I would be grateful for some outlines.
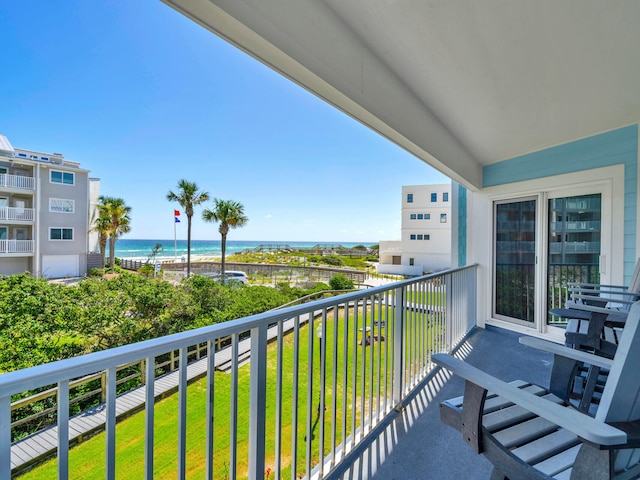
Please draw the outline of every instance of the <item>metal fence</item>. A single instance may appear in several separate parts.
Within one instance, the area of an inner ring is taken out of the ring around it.
[[[144,362],[146,397],[142,469],[138,475],[133,464],[125,466],[132,477],[154,478],[154,431],[160,427],[155,418],[154,383],[156,379],[156,358],[178,350],[179,384],[172,426],[178,433],[175,451],[177,478],[185,478],[187,472],[201,467],[204,478],[263,478],[267,468],[274,478],[332,478],[353,451],[369,440],[367,435],[381,422],[397,414],[397,406],[432,371],[431,354],[450,351],[476,323],[476,266],[443,272],[248,317],[216,325],[0,375],[0,480],[11,479],[11,396],[50,385],[57,386],[57,458],[58,478],[69,478],[69,389],[74,379],[105,371],[106,448],[104,466],[106,478],[115,478],[118,459],[116,440],[117,368],[122,365]],[[190,395],[203,395],[207,408],[197,412],[187,410],[187,362],[189,349],[202,343],[207,345],[207,372],[201,387],[189,390]],[[229,336],[230,375],[215,372],[215,342]],[[198,442],[199,459],[187,464],[187,430],[198,421],[204,438]],[[241,342],[250,342],[250,365],[242,366],[238,354]]]

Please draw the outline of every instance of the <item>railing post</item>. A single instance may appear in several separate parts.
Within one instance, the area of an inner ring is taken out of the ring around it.
[[[145,361],[146,360],[142,359],[140,361],[140,371],[141,385],[144,385],[145,383]]]
[[[106,380],[106,371],[102,371],[100,378],[101,384],[101,403],[105,403],[106,401],[107,390],[106,385],[107,385]]]
[[[445,330],[445,346],[443,354],[451,351],[454,332],[453,302],[455,301],[453,293],[453,274],[448,274],[442,277],[445,283],[445,320],[444,324]],[[456,332],[456,337],[457,339],[458,332]]]
[[[266,323],[251,329],[251,351],[250,374],[250,409],[249,432],[249,478],[254,479],[263,478],[265,469],[266,399],[266,366],[267,344],[267,328]]]
[[[404,360],[405,356],[404,347],[405,343],[404,339],[405,329],[405,289],[402,287],[395,289],[395,303],[394,307],[395,313],[393,342],[394,348],[393,392],[393,405],[397,409],[402,407],[402,401],[404,386],[404,377],[405,369]]]
[[[0,398],[0,480],[11,480],[11,399],[9,395],[4,397]]]

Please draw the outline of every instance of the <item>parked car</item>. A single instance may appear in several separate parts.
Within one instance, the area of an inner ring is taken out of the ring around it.
[[[225,283],[236,281],[247,285],[249,284],[247,274],[241,271],[225,271]],[[209,273],[203,273],[202,275],[210,278],[216,281],[222,281],[222,274],[215,272],[211,272]]]

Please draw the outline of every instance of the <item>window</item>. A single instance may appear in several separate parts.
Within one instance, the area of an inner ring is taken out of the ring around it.
[[[413,195],[414,194],[411,193],[407,194],[407,203],[413,203]]]
[[[410,218],[411,220],[415,220],[416,218],[416,214],[410,214]]]
[[[64,199],[50,198],[49,201],[49,212],[66,213],[74,213],[75,209],[75,200]]]
[[[447,223],[447,215],[448,214],[444,213],[440,215],[440,223]]]
[[[449,198],[449,194],[448,192],[444,192],[443,195],[443,202],[448,202]]]
[[[409,260],[409,264],[410,266],[414,266],[414,258],[410,258]]]
[[[73,228],[54,228],[49,229],[50,234],[49,236],[50,240],[73,240]]]
[[[431,193],[431,202],[437,202],[437,193]]]
[[[423,214],[419,214],[417,215],[417,219],[418,219],[422,220],[423,218]]]
[[[26,154],[22,153],[18,153],[18,156],[21,157],[26,158],[27,156]]]
[[[416,235],[414,234],[410,234],[410,240],[416,240]]]
[[[429,234],[425,234],[423,239],[426,240],[430,240],[430,236]]]
[[[430,214],[425,214],[424,217],[425,221],[426,220],[430,219]]]
[[[68,185],[74,185],[74,173],[68,172],[64,172],[55,170],[51,170],[50,175],[50,183],[56,183]]]
[[[421,240],[423,239],[423,235],[421,234],[417,234],[417,240]]]

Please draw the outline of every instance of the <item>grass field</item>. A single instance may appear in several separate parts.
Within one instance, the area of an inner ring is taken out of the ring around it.
[[[344,309],[337,314],[329,312],[327,316],[325,410],[323,456],[331,451],[331,428],[335,428],[337,445],[361,425],[362,419],[380,407],[377,392],[387,385],[390,396],[392,366],[390,362],[385,376],[385,363],[393,357],[391,344],[392,318],[388,319],[389,330],[386,340],[364,348],[360,343],[363,334],[355,329],[354,311],[351,307],[346,323]],[[318,342],[314,334],[309,338],[309,327],[305,325],[299,329],[298,378],[294,377],[296,333],[284,337],[282,369],[282,423],[281,456],[283,478],[291,478],[292,453],[295,441],[297,449],[296,461],[297,477],[305,473],[308,425],[313,426],[310,441],[312,467],[320,460],[319,415],[317,407],[320,398],[319,381],[320,376]],[[175,478],[177,469],[177,395],[157,402],[155,410],[154,479]],[[187,388],[187,478],[202,478],[205,472],[206,394],[205,380],[200,380]],[[215,372],[214,451],[215,479],[229,478],[231,374]],[[118,478],[142,478],[144,463],[144,412],[132,416],[117,425],[116,465]],[[70,478],[85,479],[104,479],[105,435],[99,434],[70,450]],[[237,476],[247,477],[249,411],[249,364],[239,368],[238,378],[237,453]],[[277,344],[273,343],[268,346],[267,361],[267,458],[266,467],[274,470],[275,463]],[[19,477],[23,479],[50,479],[56,476],[56,460],[53,459]],[[411,337],[413,331],[425,338],[433,336],[434,326],[427,327],[427,314],[414,314],[408,325]],[[369,305],[366,314],[367,325],[371,326],[380,318],[387,321],[387,310]],[[293,426],[292,416],[294,397],[297,392],[298,420]],[[364,307],[360,306],[357,312],[359,329],[363,326]],[[336,376],[338,380],[335,390],[332,385],[334,356],[337,361]],[[308,381],[310,371],[313,387],[309,392]],[[309,393],[312,399],[311,408],[306,408]],[[331,411],[335,395],[336,411]],[[316,318],[312,333],[320,322]],[[315,351],[309,360],[309,348]],[[337,349],[333,350],[336,337]]]

